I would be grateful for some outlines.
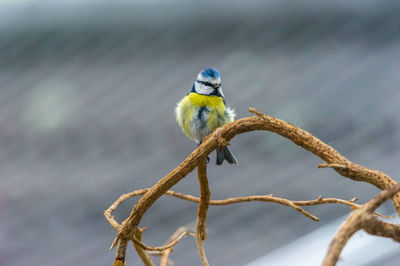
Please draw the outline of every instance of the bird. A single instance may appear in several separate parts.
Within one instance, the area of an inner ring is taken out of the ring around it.
[[[221,79],[219,71],[212,67],[209,67],[199,72],[190,91],[177,103],[175,110],[176,119],[184,134],[189,138],[193,140],[199,145],[201,144],[203,139],[219,127],[234,121],[236,115],[234,110],[227,106],[221,84]],[[216,150],[216,164],[221,166],[225,159],[230,164],[239,164],[236,158],[227,146],[219,146]],[[208,156],[206,161],[209,161]]]

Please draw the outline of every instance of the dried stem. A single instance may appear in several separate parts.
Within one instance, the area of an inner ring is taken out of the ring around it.
[[[125,265],[125,257],[128,241],[129,240],[124,239],[120,239],[119,243],[118,241],[118,246],[116,254],[116,258],[114,264],[115,265]]]
[[[154,264],[151,259],[148,253],[139,245],[133,241],[133,244],[135,249],[145,266],[154,266]],[[142,240],[142,234],[145,229],[137,229],[135,233],[135,238],[141,242]]]
[[[152,251],[158,251],[158,252],[166,250],[171,248],[177,244],[181,239],[187,235],[192,235],[192,233],[188,231],[184,231],[186,232],[183,232],[173,241],[169,243],[159,247],[149,246],[143,243],[142,241],[135,237],[132,237],[131,239],[134,243],[136,245],[145,250]]]
[[[185,226],[181,226],[176,230],[164,244],[165,245],[176,242],[177,243],[181,237],[182,234],[189,234],[195,236]],[[168,257],[172,252],[172,247],[162,251],[161,255],[162,255],[160,263],[160,266],[166,266],[168,261]]]
[[[196,240],[199,252],[203,265],[209,265],[205,253],[203,243],[206,239],[207,235],[206,234],[206,224],[207,214],[210,198],[210,193],[207,176],[207,163],[205,158],[202,159],[204,160],[200,160],[197,167],[198,171],[198,177],[200,189],[200,199],[198,207],[196,225]]]
[[[132,197],[145,194],[149,189],[140,189],[142,190],[137,190],[133,192],[124,194],[119,197],[105,212],[104,210],[104,214],[107,221],[114,229],[118,230],[118,229],[120,226],[115,220],[113,216],[112,217],[112,212],[114,212],[117,207],[124,201]]]
[[[277,197],[271,194],[269,195],[257,195],[238,197],[229,198],[220,200],[210,200],[208,205],[222,206],[232,204],[242,203],[255,201],[262,202],[271,202],[284,205],[293,208],[301,213],[307,217],[315,221],[319,221],[319,218],[311,214],[305,210],[301,208],[296,208],[299,206],[307,206],[327,204],[335,204],[337,203],[350,206],[354,209],[362,208],[362,205],[354,203],[358,198],[354,198],[350,200],[346,200],[335,198],[324,198],[320,195],[317,199],[304,201],[293,201],[283,198]],[[132,197],[142,195],[146,193],[149,189],[147,188],[138,190],[125,194],[124,194],[105,211],[105,215],[107,220],[111,224],[116,224],[116,228],[118,228],[118,224],[112,215],[112,212],[115,208],[117,206],[125,200]],[[166,195],[178,198],[192,202],[196,203],[200,203],[200,198],[190,195],[169,190],[164,194]],[[374,213],[377,215],[384,218],[394,218],[391,216],[385,216],[378,213]]]
[[[275,196],[271,194],[269,195],[257,195],[238,197],[230,198],[219,200],[209,200],[208,204],[210,205],[221,206],[240,203],[256,201],[263,202],[271,202],[284,205],[292,208],[298,211],[307,217],[315,221],[319,221],[319,218],[313,215],[298,206],[311,206],[316,205],[337,203],[350,206],[355,209],[359,209],[363,206],[355,203],[354,203],[357,199],[346,200],[334,198],[324,198],[320,195],[317,199],[304,201],[293,201]],[[131,239],[136,247],[137,246],[144,250],[157,252],[161,252],[163,257],[167,258],[172,249],[172,247],[178,243],[183,237],[192,233],[188,231],[181,232],[177,236],[178,229],[171,238],[173,239],[168,241],[162,246],[157,247],[145,245],[137,235]],[[120,226],[115,220],[112,213],[122,202],[132,197],[139,196],[144,194],[150,189],[142,189],[121,195],[105,212],[105,216],[108,222],[116,229]],[[164,194],[185,200],[196,203],[200,203],[200,198],[193,196],[169,190]],[[378,213],[374,213],[377,215],[386,218],[391,218],[388,216],[384,216]]]
[[[378,219],[373,215],[375,210],[385,201],[400,191],[400,184],[398,184],[381,192],[380,194],[357,210],[351,213],[343,225],[339,229],[332,241],[330,245],[326,256],[323,262],[323,266],[331,266],[336,265],[343,248],[352,235],[359,230],[363,229],[369,233],[375,235],[391,238],[400,243],[400,226],[384,222]]]
[[[202,263],[204,266],[208,266],[209,264],[206,257],[204,249],[204,244],[203,246],[204,241],[202,240],[201,239],[199,235],[196,235],[196,240],[199,253],[200,257],[201,257]]]
[[[168,249],[163,252],[162,253],[160,264],[160,266],[166,266],[168,262],[168,258],[170,254],[171,252],[172,254],[172,248],[171,248],[169,249]]]
[[[358,181],[367,182],[383,190],[397,184],[392,178],[382,172],[366,168],[360,165],[353,163],[343,156],[330,146],[311,134],[282,120],[263,114],[252,108],[248,110],[257,116],[243,118],[235,121],[220,128],[205,138],[200,146],[191,153],[180,165],[159,181],[142,196],[134,206],[129,216],[118,227],[118,223],[114,223],[110,212],[105,212],[106,219],[117,231],[117,235],[113,242],[112,247],[118,246],[123,247],[120,242],[132,238],[144,214],[154,203],[154,202],[195,168],[209,154],[220,145],[229,143],[230,140],[238,134],[256,130],[264,130],[273,132],[291,140],[297,145],[311,152],[326,162],[322,167],[330,167],[343,176]],[[392,197],[396,210],[400,215],[400,193],[396,193]],[[204,234],[201,238],[205,237],[205,230]]]

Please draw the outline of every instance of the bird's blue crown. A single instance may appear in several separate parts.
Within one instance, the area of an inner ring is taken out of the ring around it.
[[[213,78],[211,79],[218,78],[220,77],[220,73],[215,69],[211,67],[206,69],[201,72],[201,75],[207,78]]]

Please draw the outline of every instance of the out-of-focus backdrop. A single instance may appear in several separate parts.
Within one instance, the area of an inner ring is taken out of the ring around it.
[[[104,220],[103,211],[122,193],[151,186],[181,162],[196,146],[180,132],[174,117],[174,105],[187,93],[199,71],[208,66],[213,66],[220,70],[227,102],[236,109],[239,118],[250,115],[246,108],[251,107],[299,126],[330,144],[352,161],[384,171],[399,181],[400,131],[400,73],[400,4],[396,1],[273,1],[159,1],[97,0],[61,1],[7,0],[0,3],[0,265],[112,265],[115,252],[108,250],[116,232]],[[210,207],[208,219],[208,237],[205,247],[211,265],[319,265],[337,226],[351,210],[347,207],[336,205],[311,207],[310,211],[322,219],[319,223],[313,222],[289,208],[269,203],[248,203],[233,206]],[[268,132],[253,132],[234,138],[231,148],[240,162],[239,166],[209,164],[209,176],[212,198],[219,199],[228,197],[270,193],[295,200],[313,199],[319,196],[349,199],[357,196],[361,204],[380,192],[371,185],[345,179],[329,169],[316,169],[321,160],[285,139]],[[148,227],[143,240],[150,245],[161,245],[177,227],[194,223],[196,211],[194,204],[171,198],[162,198],[146,214],[140,225]],[[394,265],[400,258],[400,250],[389,241],[358,234],[351,239],[338,265]],[[194,239],[187,238],[175,247],[171,259],[178,265],[201,265]],[[193,172],[172,189],[195,195],[199,194],[196,176]],[[123,204],[115,214],[119,221],[128,215],[136,199]],[[128,265],[141,264],[131,246],[127,255]],[[389,215],[395,210],[388,202],[379,211]]]

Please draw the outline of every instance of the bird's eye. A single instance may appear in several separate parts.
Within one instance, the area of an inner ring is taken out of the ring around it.
[[[215,84],[208,82],[204,81],[200,81],[198,80],[196,81],[206,86],[212,87],[213,89],[217,89],[222,85],[220,84]]]

